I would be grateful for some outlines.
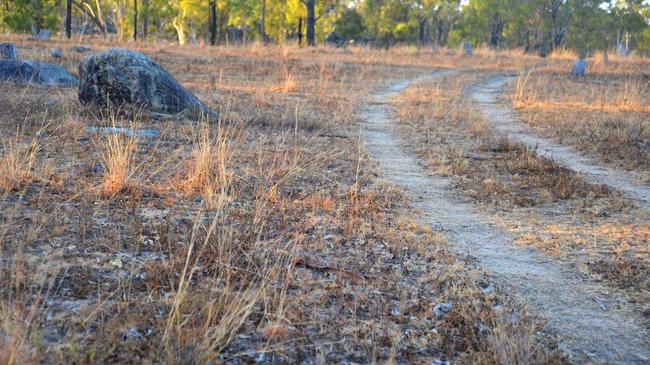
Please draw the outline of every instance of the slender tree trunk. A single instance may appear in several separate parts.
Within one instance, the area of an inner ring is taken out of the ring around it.
[[[492,30],[490,37],[490,45],[492,48],[496,48],[500,46],[502,37],[503,27],[503,21],[500,19],[499,14],[495,14],[493,19]]]
[[[266,43],[267,41],[266,30],[265,26],[266,22],[266,0],[260,0],[262,1],[261,18],[261,37],[263,42]]]
[[[315,46],[315,24],[316,20],[315,9],[315,0],[306,0],[307,10],[307,42],[308,46],[313,47]]]
[[[104,38],[108,37],[107,36],[107,32],[106,23],[103,16],[103,12],[101,2],[101,0],[96,0],[97,12],[97,18],[100,24],[101,30]]]
[[[133,37],[134,41],[137,41],[137,34],[138,26],[137,28],[138,16],[138,0],[133,0],[134,8],[134,15],[133,21],[134,19],[133,32]]]
[[[66,5],[66,20],[65,24],[66,34],[67,39],[71,39],[71,34],[72,14],[72,0],[67,0]]]
[[[420,44],[424,44],[425,42],[425,30],[427,18],[421,18],[419,19],[418,20],[419,29],[418,36],[418,41]]]
[[[174,18],[172,24],[175,29],[176,30],[179,43],[179,45],[185,45],[187,41],[183,21],[182,19],[179,23],[176,18]]]
[[[300,47],[302,47],[303,39],[303,18],[301,17],[299,17],[298,30],[298,42]]]
[[[562,8],[563,2],[562,0],[551,0],[551,13],[552,27],[551,31],[552,43],[552,50],[561,47],[564,42],[564,38],[566,31],[566,24],[568,16],[568,11],[566,7],[564,9]]]
[[[209,4],[210,8],[210,43],[212,46],[216,45],[217,35],[217,13],[216,0],[211,0]]]
[[[147,40],[148,32],[148,26],[149,6],[149,0],[143,0],[143,15],[142,19],[143,27],[143,39]]]

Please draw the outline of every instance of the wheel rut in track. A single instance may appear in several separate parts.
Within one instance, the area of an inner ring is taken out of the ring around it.
[[[562,164],[566,167],[581,174],[588,183],[606,185],[619,191],[632,200],[643,209],[650,210],[650,186],[643,183],[638,174],[628,171],[623,171],[606,167],[594,160],[580,154],[571,147],[559,144],[549,139],[536,135],[529,125],[517,119],[516,113],[510,108],[498,102],[498,96],[503,86],[513,78],[511,76],[497,75],[472,87],[470,93],[478,108],[486,118],[490,126],[495,130],[515,140],[535,148],[539,155],[553,160]]]
[[[369,154],[380,166],[382,179],[400,186],[410,197],[421,214],[422,221],[443,232],[457,253],[474,257],[480,267],[486,270],[494,282],[502,287],[512,296],[526,303],[533,312],[546,320],[551,331],[560,335],[560,346],[573,362],[618,363],[642,364],[650,362],[650,331],[642,327],[641,321],[628,303],[596,283],[591,283],[551,257],[545,256],[534,249],[513,245],[513,238],[501,228],[490,222],[489,218],[458,192],[451,189],[451,179],[433,175],[420,165],[417,157],[407,152],[397,130],[391,99],[420,79],[401,81],[371,96],[362,109],[362,115],[365,120],[365,147]],[[442,71],[428,75],[426,79],[439,78],[450,71]]]

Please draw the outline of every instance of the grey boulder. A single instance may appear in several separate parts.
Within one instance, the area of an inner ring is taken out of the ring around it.
[[[580,77],[584,77],[586,73],[587,65],[587,61],[583,59],[579,59],[574,62],[572,70],[572,75],[575,76]]]
[[[79,101],[85,105],[96,105],[109,108],[135,108],[139,111],[152,116],[169,116],[180,115],[190,118],[198,118],[202,116],[214,117],[218,115],[204,104],[194,95],[182,86],[172,75],[142,53],[126,49],[115,48],[107,51],[84,58],[80,66]]]
[[[53,86],[61,86],[65,87],[78,85],[78,80],[65,69],[60,66],[29,60],[0,60],[0,80],[7,81],[12,81],[21,84],[33,84]]]
[[[33,29],[34,35],[36,39],[42,40],[46,40],[50,39],[50,31],[46,29],[40,29],[37,33],[35,29]]]
[[[0,43],[0,59],[5,60],[13,60],[17,59],[17,55],[15,45],[11,43]]]
[[[59,48],[52,48],[51,51],[51,56],[55,58],[63,58],[63,53],[61,49]]]
[[[89,51],[93,49],[89,46],[83,45],[76,45],[72,48],[74,52],[80,53],[84,53]]]

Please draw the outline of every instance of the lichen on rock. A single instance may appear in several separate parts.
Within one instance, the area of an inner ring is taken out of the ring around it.
[[[134,108],[145,114],[170,116],[181,115],[190,118],[208,117],[214,118],[218,115],[184,87],[168,72],[146,56],[141,53],[126,49],[114,48],[107,51],[87,57],[82,61],[79,71],[80,75],[79,98],[80,102],[85,105],[96,105],[110,109],[125,108]]]

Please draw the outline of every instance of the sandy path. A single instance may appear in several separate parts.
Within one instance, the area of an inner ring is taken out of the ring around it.
[[[619,191],[634,201],[642,208],[650,211],[650,185],[644,184],[639,175],[633,172],[622,171],[606,167],[591,159],[580,154],[570,147],[556,143],[550,139],[537,136],[529,125],[517,119],[515,112],[506,106],[498,102],[498,96],[504,84],[513,78],[499,75],[473,87],[470,93],[480,110],[486,117],[489,124],[497,131],[507,135],[514,139],[530,146],[536,146],[539,154],[563,164],[568,168],[582,174],[587,182],[597,184],[607,185]]]
[[[641,364],[650,362],[650,332],[640,325],[641,321],[626,302],[609,294],[607,289],[586,281],[550,257],[544,256],[533,249],[513,245],[511,236],[491,223],[474,206],[450,189],[450,179],[431,175],[422,167],[415,156],[405,152],[402,141],[397,133],[390,100],[416,80],[400,82],[381,92],[374,94],[363,108],[363,116],[367,123],[365,132],[366,148],[372,158],[379,162],[383,178],[402,187],[412,198],[416,207],[422,211],[422,220],[437,229],[443,230],[459,254],[468,254],[476,258],[480,266],[490,273],[495,282],[505,288],[514,296],[529,304],[532,311],[548,320],[550,330],[561,335],[561,346],[574,362],[621,363]],[[442,76],[441,71],[430,77]]]

